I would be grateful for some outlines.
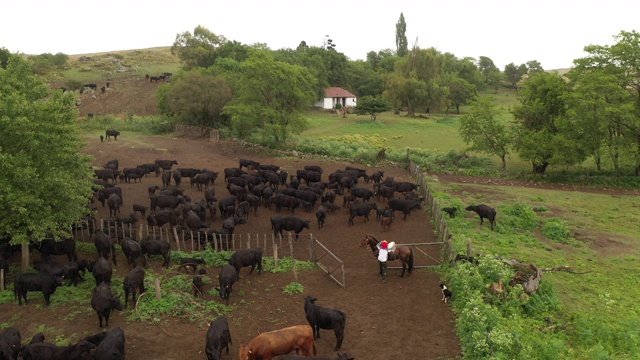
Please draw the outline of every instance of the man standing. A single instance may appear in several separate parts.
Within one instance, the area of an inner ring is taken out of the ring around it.
[[[380,247],[378,257],[380,272],[381,279],[383,283],[386,282],[386,272],[387,268],[388,252],[388,244],[386,240],[384,240],[380,243]]]

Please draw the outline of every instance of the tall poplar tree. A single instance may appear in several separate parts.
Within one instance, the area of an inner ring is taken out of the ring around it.
[[[396,39],[397,55],[401,57],[407,55],[408,51],[408,43],[406,35],[406,24],[405,19],[401,11],[400,17],[396,25]]]

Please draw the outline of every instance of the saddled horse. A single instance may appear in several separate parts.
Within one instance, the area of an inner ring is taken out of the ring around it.
[[[402,262],[402,271],[401,276],[402,278],[407,270],[409,275],[412,273],[414,263],[414,257],[413,250],[410,246],[397,245],[394,251],[389,252],[388,261],[399,260]],[[369,234],[366,234],[359,245],[364,248],[369,245],[375,257],[377,258],[379,250],[377,246],[379,242],[376,238]]]

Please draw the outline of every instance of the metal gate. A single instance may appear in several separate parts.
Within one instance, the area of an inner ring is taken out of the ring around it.
[[[311,261],[315,262],[320,268],[328,274],[330,278],[340,285],[343,289],[346,288],[345,279],[344,262],[334,254],[316,238],[310,234],[310,255]]]

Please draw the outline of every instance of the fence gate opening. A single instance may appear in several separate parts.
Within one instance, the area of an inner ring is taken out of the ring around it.
[[[344,262],[334,254],[316,238],[310,233],[310,255],[311,261],[315,262],[320,268],[328,274],[330,278],[340,285],[342,288],[346,288],[345,279]]]

